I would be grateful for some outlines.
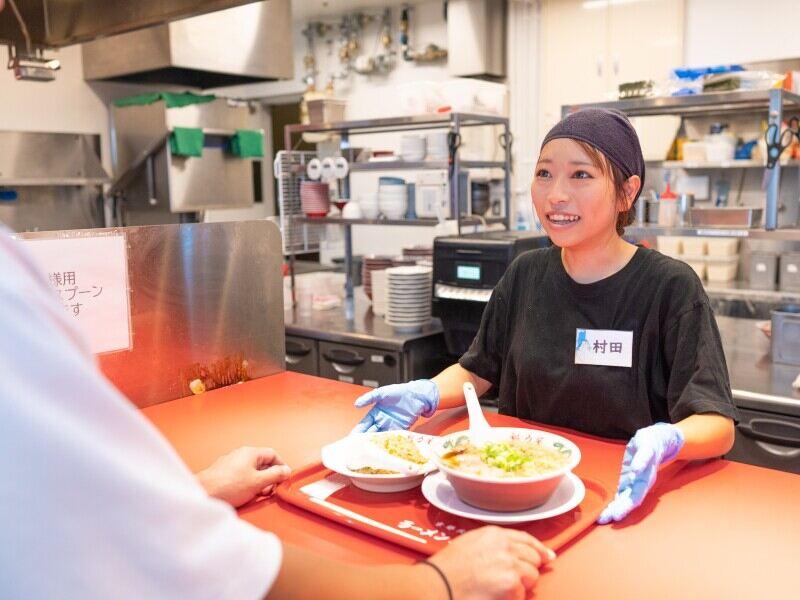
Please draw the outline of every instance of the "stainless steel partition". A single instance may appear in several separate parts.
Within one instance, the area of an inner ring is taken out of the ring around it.
[[[101,369],[114,384],[140,408],[191,394],[189,383],[195,379],[203,380],[208,389],[281,372],[285,367],[281,239],[278,227],[269,221],[242,222],[169,225],[28,233],[20,234],[22,239],[46,239],[102,236],[122,233],[127,242],[132,339],[132,349],[97,356]]]

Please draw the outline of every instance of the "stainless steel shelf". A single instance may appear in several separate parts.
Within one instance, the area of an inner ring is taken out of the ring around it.
[[[759,160],[742,159],[736,160],[713,162],[669,161],[647,161],[648,164],[658,168],[673,169],[699,170],[755,168],[766,168],[765,162]],[[781,163],[781,167],[796,167],[800,166],[800,161],[796,160],[792,160]]]
[[[425,161],[413,162],[399,160],[393,161],[356,162],[350,164],[350,172],[373,171],[404,170],[440,170],[447,169],[449,165],[447,161]],[[501,161],[467,161],[463,160],[459,162],[461,168],[469,169],[486,168],[505,168],[505,163]]]
[[[768,109],[771,92],[779,92],[785,105],[784,110],[788,112],[800,111],[800,96],[783,90],[753,90],[751,91],[716,92],[685,96],[673,96],[644,98],[606,102],[569,105],[562,106],[562,116],[580,109],[589,107],[610,108],[619,110],[630,116],[678,115],[689,116],[702,114],[763,111]]]
[[[782,302],[790,302],[795,303],[800,301],[800,291],[793,291],[776,289],[772,290],[752,289],[748,281],[733,281],[728,283],[724,283],[704,282],[704,287],[707,293],[716,297],[757,301]]]
[[[507,123],[508,119],[504,117],[466,113],[446,113],[439,115],[419,115],[378,119],[344,121],[320,124],[299,124],[286,126],[285,131],[297,133],[349,132],[353,134],[358,133],[381,132],[420,129],[425,129],[449,127],[457,116],[460,126],[474,126],[492,124],[503,125]]]
[[[699,227],[665,227],[656,225],[628,226],[625,231],[626,235],[637,237],[660,236],[690,236],[713,237],[735,237],[781,241],[800,241],[800,229],[778,229],[774,230],[752,229],[719,228]]]
[[[406,226],[429,227],[435,226],[439,223],[438,219],[421,218],[413,219],[369,219],[365,218],[353,219],[349,219],[338,217],[310,217],[301,216],[295,217],[300,223],[319,224],[356,225],[389,225]],[[475,216],[469,215],[463,215],[460,220],[468,226],[476,224],[481,224],[481,219]],[[503,217],[489,217],[484,219],[487,224],[504,223]]]
[[[0,187],[28,187],[73,186],[77,186],[81,187],[88,186],[98,186],[112,183],[110,178],[65,177],[64,177],[38,177],[34,178],[12,178],[4,179],[0,178]]]

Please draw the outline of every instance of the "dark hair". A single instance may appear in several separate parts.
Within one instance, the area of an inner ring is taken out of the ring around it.
[[[577,143],[591,159],[593,164],[611,179],[615,197],[619,205],[624,203],[626,194],[625,185],[627,180],[620,168],[613,163],[599,150],[590,144],[581,140],[574,139],[573,141]],[[616,224],[616,233],[621,236],[624,234],[624,228],[634,222],[636,198],[630,207],[619,211]]]

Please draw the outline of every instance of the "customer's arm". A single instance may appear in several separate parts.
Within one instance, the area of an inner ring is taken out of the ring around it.
[[[539,568],[555,558],[555,554],[533,537],[521,531],[496,527],[484,527],[459,536],[445,549],[428,559],[440,569],[447,581],[428,564],[371,566],[350,565],[324,558],[304,550],[284,545],[281,569],[268,598],[314,599],[324,597],[329,600],[349,600],[353,598],[369,598],[377,600],[404,600],[408,598],[447,599],[447,584],[454,598],[523,598],[534,587],[539,575]]]
[[[443,371],[433,378],[439,390],[440,399],[439,404],[439,409],[446,408],[451,408],[464,405],[465,401],[463,393],[463,384],[470,381],[474,386],[478,396],[484,394],[491,386],[490,382],[477,376],[460,365],[456,363]]]
[[[236,507],[242,506],[257,496],[270,494],[275,486],[289,477],[291,470],[271,447],[241,447],[217,459],[212,465],[196,474],[198,480],[209,495],[224,501]]]

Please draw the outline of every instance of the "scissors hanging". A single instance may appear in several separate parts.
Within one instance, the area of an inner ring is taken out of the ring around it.
[[[765,139],[767,146],[767,160],[766,169],[773,169],[777,163],[781,155],[791,144],[796,135],[800,140],[800,120],[796,117],[792,117],[789,121],[787,129],[780,131],[780,126],[774,123],[770,124],[765,133]]]

